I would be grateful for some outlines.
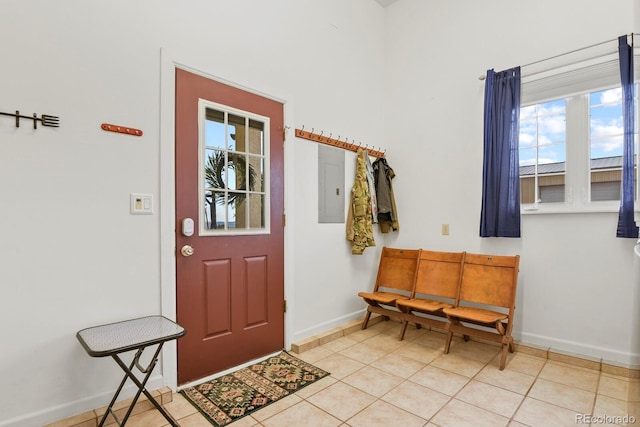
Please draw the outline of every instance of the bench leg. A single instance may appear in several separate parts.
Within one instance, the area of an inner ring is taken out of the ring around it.
[[[367,309],[367,313],[366,313],[362,326],[363,331],[365,329],[366,329],[371,316],[372,312]]]
[[[448,354],[450,349],[450,347],[452,340],[453,336],[453,332],[451,331],[449,331],[447,337],[447,338],[444,349],[444,354]]]
[[[399,339],[401,342],[404,338],[404,336],[408,325],[408,321],[404,320],[402,322],[402,326]]]
[[[509,344],[503,344],[502,349],[502,353],[499,368],[499,370],[504,370],[506,362],[507,357],[507,353],[510,346]]]

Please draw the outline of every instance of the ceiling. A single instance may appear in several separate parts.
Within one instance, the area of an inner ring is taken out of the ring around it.
[[[398,0],[374,0],[383,7],[386,7],[393,3],[397,1]]]

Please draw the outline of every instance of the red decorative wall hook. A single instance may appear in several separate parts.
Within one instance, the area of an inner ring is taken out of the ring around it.
[[[112,124],[104,123],[101,126],[102,129],[106,131],[121,133],[136,136],[142,136],[143,133],[142,130]]]

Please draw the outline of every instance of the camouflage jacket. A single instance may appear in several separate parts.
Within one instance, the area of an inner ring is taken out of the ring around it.
[[[351,241],[352,254],[359,255],[363,253],[366,247],[375,246],[373,231],[373,225],[368,181],[366,171],[366,160],[364,151],[359,149],[357,155],[356,174],[354,184],[351,191],[351,197],[347,221],[347,227],[346,234],[347,240]]]

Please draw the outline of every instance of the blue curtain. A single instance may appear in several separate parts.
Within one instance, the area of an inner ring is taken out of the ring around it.
[[[520,237],[520,205],[519,160],[518,150],[521,83],[520,67],[495,73],[492,69],[487,71],[485,86],[483,185],[480,233],[480,237]]]
[[[626,35],[619,37],[619,58],[621,79],[623,100],[623,109],[624,140],[623,157],[622,188],[621,201],[619,213],[617,232],[617,237],[626,238],[638,238],[638,228],[635,223],[634,218],[634,85],[633,48],[628,44]]]

